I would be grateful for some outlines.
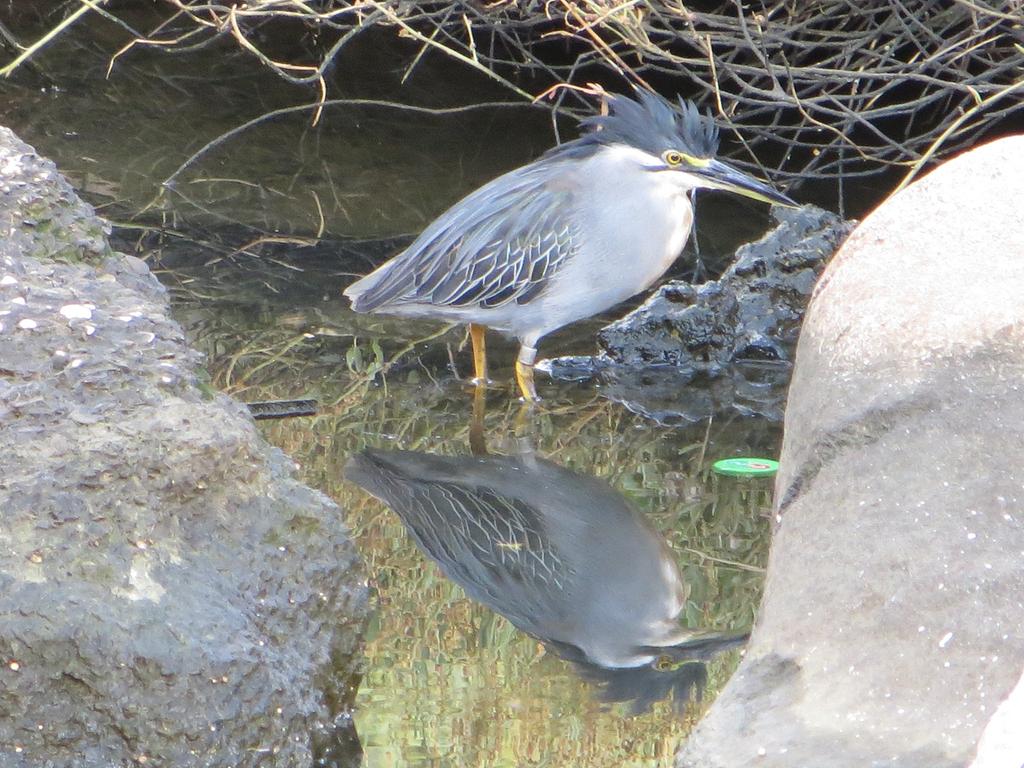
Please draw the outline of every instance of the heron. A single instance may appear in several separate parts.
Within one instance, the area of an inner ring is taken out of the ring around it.
[[[441,214],[405,250],[344,290],[353,310],[467,323],[473,349],[475,384],[487,384],[485,332],[489,328],[517,338],[520,344],[514,375],[524,401],[538,400],[533,374],[539,340],[559,328],[607,310],[652,286],[679,256],[691,232],[695,213],[690,194],[697,189],[721,189],[770,203],[796,208],[797,203],[768,184],[717,159],[719,129],[709,115],[702,115],[694,103],[679,98],[675,104],[652,92],[639,90],[636,98],[607,94],[607,112],[582,119],[580,137],[552,148],[534,161],[486,183]]]

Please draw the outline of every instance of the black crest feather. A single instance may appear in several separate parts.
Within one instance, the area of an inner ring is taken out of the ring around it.
[[[573,143],[580,149],[603,145],[624,144],[658,155],[670,147],[700,158],[713,157],[718,150],[719,136],[718,127],[710,117],[701,114],[694,103],[678,98],[678,107],[654,92],[639,90],[636,100],[620,95],[608,95],[607,100],[610,113],[586,118],[579,124],[587,132]]]

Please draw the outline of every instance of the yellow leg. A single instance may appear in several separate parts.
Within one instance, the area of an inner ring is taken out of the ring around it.
[[[523,398],[528,402],[534,402],[540,399],[537,394],[534,382],[534,373],[532,365],[527,365],[517,360],[515,366],[516,380]]]
[[[540,400],[537,394],[534,382],[534,370],[533,366],[536,358],[536,349],[523,344],[521,348],[515,366],[516,380],[523,398],[528,403]]]
[[[474,383],[478,385],[486,385],[488,381],[487,374],[485,337],[486,327],[476,324],[470,323],[469,329],[472,345],[475,372]]]

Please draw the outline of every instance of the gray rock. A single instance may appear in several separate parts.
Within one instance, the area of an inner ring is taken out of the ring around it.
[[[310,766],[312,735],[329,731],[337,715],[342,728],[365,612],[366,582],[337,506],[295,480],[293,462],[263,441],[244,407],[197,384],[200,356],[185,345],[181,329],[169,316],[165,292],[141,261],[109,251],[102,224],[48,162],[4,128],[0,131],[0,510],[0,766]]]
[[[601,330],[598,338],[604,355],[612,363],[630,365],[668,364],[690,370],[718,374],[733,362],[742,360],[771,361],[789,360],[806,304],[817,277],[854,224],[812,205],[796,209],[773,208],[778,226],[760,240],[738,248],[735,262],[720,279],[697,286],[673,280],[660,287],[641,307]]]
[[[743,663],[677,757],[677,765],[698,768],[754,765],[769,768],[953,767],[969,765],[983,730],[1024,670],[1024,568],[1024,403],[1020,392],[1024,378],[1024,230],[1024,136],[995,141],[950,161],[876,210],[852,234],[818,284],[801,334],[786,414],[784,447],[775,491],[778,519],[759,618]],[[1004,748],[1002,766],[1024,764],[1024,741],[1018,724],[1015,746]]]

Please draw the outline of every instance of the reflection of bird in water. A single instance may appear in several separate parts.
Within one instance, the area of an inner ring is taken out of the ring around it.
[[[389,505],[401,518],[416,542],[469,596],[507,617],[516,627],[543,642],[552,651],[574,663],[583,678],[601,684],[607,701],[633,701],[635,710],[644,710],[655,700],[673,694],[681,707],[707,676],[702,662],[723,649],[743,644],[747,636],[695,632],[679,625],[678,617],[685,603],[682,579],[667,544],[622,497],[602,481],[580,475],[533,456],[442,457],[419,453],[369,450],[350,459],[344,475]]]

